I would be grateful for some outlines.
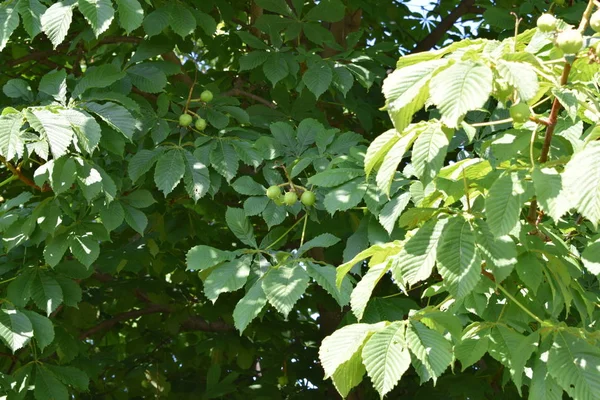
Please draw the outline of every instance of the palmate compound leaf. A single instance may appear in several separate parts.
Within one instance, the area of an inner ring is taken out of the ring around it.
[[[592,223],[597,228],[600,221],[600,141],[590,141],[583,150],[575,154],[567,164],[563,176],[563,181],[565,184],[571,200],[571,205]]]
[[[294,263],[284,264],[276,268],[272,268],[264,277],[262,283],[262,287],[270,304],[282,314],[286,318],[296,302],[301,298],[308,286],[309,280],[309,276],[299,262],[292,262]]]
[[[362,350],[362,358],[368,374],[372,381],[375,388],[382,397],[392,390],[411,364],[411,357],[405,341],[406,322],[402,321],[397,321],[376,333],[368,339]]]
[[[596,400],[600,398],[600,351],[597,345],[593,345],[584,339],[575,335],[570,332],[562,329],[554,334],[554,341],[548,354],[547,365],[548,372],[565,391],[574,399],[585,399]]]
[[[450,293],[457,298],[462,298],[466,296],[475,288],[481,277],[481,261],[476,247],[475,234],[470,222],[458,215],[450,220],[442,233],[443,237],[437,249],[437,261],[438,269],[444,280],[444,284]]]
[[[457,62],[433,77],[430,83],[431,101],[437,105],[442,115],[442,122],[447,126],[451,128],[458,128],[462,119],[468,111],[474,110],[483,106],[488,99],[492,90],[493,74],[490,68],[482,62],[471,60]]]
[[[249,289],[244,296],[236,305],[233,314],[234,325],[241,335],[252,320],[257,317],[266,304],[267,302],[267,298],[262,286],[262,282],[259,278]]]
[[[243,287],[247,280],[250,273],[250,266],[252,259],[252,255],[246,255],[239,258],[222,264],[212,270],[204,282],[204,292],[208,299],[214,303],[218,298],[221,293],[233,292]]]
[[[23,347],[32,338],[34,333],[32,324],[25,314],[15,309],[7,307],[0,309],[0,337],[9,349],[10,349],[14,352]]]
[[[411,286],[428,278],[431,274],[436,261],[437,247],[448,219],[430,219],[409,238],[400,252],[394,258],[392,262],[392,275],[396,281],[402,282],[406,285]]]
[[[336,268],[330,265],[322,265],[311,262],[307,262],[307,267],[306,271],[311,278],[331,295],[338,303],[342,307],[349,303],[352,290],[352,285],[348,277],[345,276],[339,289],[335,282],[336,278]]]
[[[71,25],[75,0],[62,0],[64,1],[57,2],[51,5],[44,13],[41,17],[41,22],[42,30],[50,40],[55,48],[63,42],[67,34],[70,25]]]

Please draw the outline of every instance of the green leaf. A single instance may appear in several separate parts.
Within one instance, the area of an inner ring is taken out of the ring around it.
[[[87,69],[75,88],[72,93],[73,97],[78,97],[87,90],[93,88],[102,88],[107,87],[120,80],[126,76],[125,72],[115,65],[111,64],[106,64],[99,66],[93,66]]]
[[[320,247],[328,248],[338,243],[340,239],[333,235],[328,233],[324,233],[308,241],[301,246],[297,251],[297,256],[300,256],[309,250],[313,248]]]
[[[309,277],[305,270],[297,263],[280,265],[279,267],[270,269],[263,279],[262,286],[268,300],[270,304],[282,314],[286,319],[294,305],[302,296],[308,287]]]
[[[412,125],[404,131],[398,140],[392,140],[395,142],[382,158],[381,165],[376,176],[377,187],[387,195],[389,195],[390,189],[400,162],[408,150],[422,130],[427,128],[428,122]],[[365,158],[365,169],[367,162]]]
[[[548,372],[562,388],[566,391],[568,395],[575,399],[596,399],[600,389],[600,350],[583,339],[565,331],[557,331],[554,336],[554,343],[549,351],[547,364]]]
[[[600,239],[597,240],[589,244],[583,252],[581,256],[581,260],[587,270],[591,273],[595,275],[600,275]]]
[[[253,180],[250,176],[243,176],[238,179],[232,184],[232,188],[237,192],[243,195],[256,196],[264,196],[266,193],[266,188],[262,185]]]
[[[85,108],[98,116],[112,128],[121,133],[128,139],[131,141],[136,128],[136,121],[127,109],[114,103],[108,102],[102,105],[92,102],[85,103]]]
[[[46,364],[45,367],[55,375],[63,384],[71,386],[80,391],[87,391],[89,384],[89,378],[87,374],[79,369],[74,367],[66,366],[61,366]]]
[[[264,8],[266,10],[279,14],[287,16],[292,16],[293,14],[292,10],[288,5],[285,0],[256,0],[256,4],[260,7]]]
[[[72,279],[62,276],[56,276],[56,280],[57,280],[61,288],[63,295],[63,300],[64,304],[68,306],[77,308],[82,299],[82,291],[80,286]]]
[[[59,112],[69,123],[75,135],[75,144],[90,155],[97,148],[101,138],[101,128],[94,118],[85,111],[76,109],[66,109]]]
[[[73,234],[69,241],[69,248],[77,260],[87,267],[90,267],[98,257],[100,252],[99,247],[98,239],[93,231],[89,230],[90,231],[84,231]]]
[[[532,173],[532,177],[534,185],[537,201],[541,209],[547,214],[556,222],[570,209],[570,203],[564,185],[562,177],[554,168],[535,168]]]
[[[406,207],[411,198],[411,194],[409,192],[405,192],[397,195],[392,198],[381,210],[379,214],[378,218],[381,224],[390,235],[394,229],[396,222],[398,218],[402,212]]]
[[[390,269],[391,265],[387,260],[383,260],[378,264],[370,267],[368,271],[357,284],[351,294],[351,308],[358,321],[362,320],[363,315],[374,289],[377,284]]]
[[[367,150],[364,162],[365,167],[365,172],[367,176],[380,165],[384,157],[401,137],[395,129],[390,129],[377,137],[372,141]]]
[[[481,278],[481,263],[479,255],[476,248],[475,239],[475,234],[471,225],[467,220],[462,217],[458,216],[451,219],[445,228],[437,250],[437,257],[438,269],[444,280],[444,284],[450,293],[459,299],[464,297],[471,293]]]
[[[280,55],[280,53],[269,53],[269,56],[263,65],[263,71],[268,80],[272,83],[273,87],[281,80],[286,77],[290,73],[288,64],[283,56]]]
[[[239,70],[240,72],[254,69],[264,64],[268,57],[269,57],[269,53],[264,51],[256,50],[258,51],[253,51],[247,54],[242,55],[239,59],[240,68]]]
[[[488,352],[493,357],[507,367],[520,395],[521,393],[522,379],[524,370],[526,363],[538,346],[539,337],[539,333],[534,333],[527,336],[524,336],[505,326],[499,324],[492,328],[491,332]]]
[[[258,279],[247,292],[243,298],[236,304],[233,314],[234,325],[241,335],[252,320],[257,317],[267,302],[267,298],[262,287],[262,282]]]
[[[392,73],[384,80],[382,90],[386,100],[386,106],[395,127],[398,132],[402,132],[410,123],[414,113],[420,110],[425,104],[429,96],[429,84],[434,72],[448,64],[448,60],[433,60],[413,65],[398,69]]]
[[[531,379],[531,383],[529,386],[529,400],[563,400],[563,390],[547,372],[546,360],[536,359],[533,368],[533,375]]]
[[[27,100],[25,101],[29,102],[33,102],[34,98],[34,94],[28,82],[22,79],[10,79],[3,87],[3,91],[5,95],[11,98]]]
[[[350,302],[350,295],[352,291],[352,285],[347,277],[344,278],[340,287],[336,286],[336,271],[335,267],[328,265],[321,265],[307,261],[307,267],[306,271],[311,278],[331,295],[338,303],[342,307]]]
[[[108,29],[114,17],[114,11],[111,0],[78,0],[79,9],[92,28],[95,35],[97,37]]]
[[[44,259],[48,265],[52,267],[56,266],[61,260],[69,246],[66,235],[60,234],[46,240],[44,249],[43,253]]]
[[[128,166],[128,174],[133,183],[137,182],[139,178],[149,171],[162,153],[161,151],[142,149],[135,154],[130,160]]]
[[[145,92],[152,93],[159,93],[163,91],[167,83],[167,78],[164,72],[158,68],[148,63],[139,63],[127,69],[127,74],[134,86]]]
[[[50,40],[55,48],[63,42],[67,34],[70,25],[72,21],[74,0],[64,0],[53,4],[47,9],[41,17],[42,30]]]
[[[19,24],[19,16],[15,6],[14,2],[3,2],[0,6],[0,51],[4,49],[8,41],[12,34]]]
[[[144,12],[138,0],[116,0],[117,6],[118,6],[119,22],[120,25],[126,32],[128,34],[140,27],[144,18]]]
[[[221,293],[233,292],[243,287],[247,280],[250,273],[250,265],[252,261],[252,255],[247,255],[225,263],[216,267],[208,276],[204,282],[204,292],[207,298],[214,303],[218,298]]]
[[[54,167],[50,178],[51,186],[55,194],[57,195],[70,190],[76,179],[76,164],[74,159],[69,157],[62,157],[54,161]]]
[[[452,345],[438,332],[428,328],[420,322],[411,320],[407,327],[406,334],[406,342],[410,350],[423,365],[426,370],[435,383],[438,377],[445,371],[452,361]]]
[[[262,216],[270,230],[273,226],[281,224],[285,219],[287,215],[287,211],[286,211],[285,207],[279,206],[273,202],[269,201],[262,212]]]
[[[323,340],[319,350],[319,358],[322,366],[325,372],[325,379],[331,377],[338,369],[343,364],[351,359],[362,347],[364,342],[371,334],[385,328],[385,323],[373,324],[363,324],[359,323],[345,326],[337,330]]]
[[[475,322],[465,328],[464,332],[460,341],[454,348],[456,358],[460,361],[463,371],[483,358],[489,347],[489,340],[490,328],[486,327],[479,322]]]
[[[124,220],[128,225],[142,236],[144,236],[144,232],[148,224],[148,219],[145,213],[133,207],[125,206],[124,209]]]
[[[33,332],[35,340],[41,352],[47,347],[47,346],[53,342],[55,335],[54,328],[52,322],[48,318],[37,313],[33,311],[27,310],[20,311],[28,318],[32,325]]]
[[[537,74],[533,66],[529,63],[498,60],[496,68],[500,76],[511,86],[516,89],[521,101],[527,102],[535,97],[539,90],[539,86]]]
[[[176,187],[185,174],[185,166],[181,151],[177,149],[173,149],[161,155],[158,159],[155,170],[154,179],[158,189],[162,191],[165,197]]]
[[[401,280],[410,286],[429,278],[431,274],[436,261],[438,244],[441,238],[445,227],[449,220],[447,219],[430,219],[408,239],[403,247],[393,261],[392,274],[396,280]]]
[[[206,35],[210,36],[214,35],[217,29],[217,23],[214,18],[210,15],[205,13],[198,10],[194,10],[194,14],[196,19],[197,25],[204,31]]]
[[[20,134],[20,131],[23,124],[23,116],[19,113],[12,113],[0,116],[0,154],[9,161],[13,160],[16,157],[21,158],[23,155],[23,141]]]
[[[25,314],[15,309],[9,308],[2,308],[0,311],[0,337],[5,344],[9,348],[14,352],[25,346],[33,336],[33,327],[30,321]]]
[[[571,89],[561,88],[553,88],[552,93],[564,108],[571,120],[575,123],[579,106],[579,101],[577,97],[577,92]]]
[[[270,201],[266,196],[261,196],[259,197],[250,197],[245,200],[243,206],[244,211],[247,216],[253,216],[261,214],[266,208]]]
[[[317,62],[311,63],[302,78],[308,89],[314,94],[317,99],[328,89],[332,82],[333,76],[332,69],[326,61],[319,59]]]
[[[343,363],[337,368],[336,372],[332,374],[331,378],[335,387],[343,398],[347,397],[351,390],[361,382],[366,371],[361,358],[362,348],[359,348],[350,358],[349,360]]]
[[[119,202],[115,201],[109,204],[104,208],[100,210],[100,215],[102,222],[105,227],[109,232],[115,230],[123,223],[125,214],[122,206]]]
[[[8,286],[7,291],[7,299],[12,302],[15,306],[22,308],[26,306],[31,296],[31,286],[34,276],[35,269],[31,268],[27,268],[18,275],[15,278]]]
[[[522,195],[525,191],[521,177],[517,172],[505,172],[493,183],[489,191],[485,202],[487,222],[494,235],[501,236],[508,234],[517,226],[522,205]]]
[[[225,261],[231,260],[233,256],[230,252],[226,252],[209,246],[202,245],[198,245],[189,250],[186,257],[187,271],[202,271],[212,267]]]
[[[24,28],[32,39],[42,31],[41,17],[48,8],[37,0],[19,0],[17,7],[19,13],[22,19]]]
[[[247,45],[253,48],[264,50],[268,49],[269,47],[265,42],[253,34],[249,32],[243,31],[236,31],[235,34]],[[261,64],[265,61],[269,54],[270,53],[260,51],[256,51],[248,54],[248,56],[253,53],[256,56],[263,55],[264,59],[259,65]],[[257,66],[248,69],[254,69]]]
[[[183,38],[194,32],[196,25],[196,20],[192,13],[190,9],[181,3],[172,3],[170,13],[170,25],[172,30],[177,34]]]
[[[163,30],[169,26],[170,20],[170,14],[167,7],[163,6],[154,10],[154,11],[147,15],[143,22],[143,27],[149,38],[150,37],[160,34]]]
[[[185,167],[184,183],[187,193],[196,201],[203,197],[208,191],[210,187],[210,179],[208,170],[204,164],[197,160],[193,154],[185,150],[183,154]]]
[[[67,90],[66,79],[66,74],[65,70],[53,70],[44,75],[41,79],[38,88],[39,92],[45,93],[53,97],[57,102],[65,103],[66,99]]]
[[[517,246],[509,235],[495,237],[486,222],[478,219],[475,222],[477,230],[476,243],[481,256],[485,259],[487,267],[491,269],[497,283],[501,283],[505,279],[511,274],[517,263]]]
[[[566,190],[570,197],[571,202],[571,206],[573,206],[597,228],[600,221],[600,141],[592,141],[581,151],[575,154],[570,161],[566,165],[563,177],[563,181],[566,185]]]
[[[405,334],[406,324],[403,322],[394,322],[382,330],[376,333],[367,341],[362,350],[362,358],[368,374],[372,381],[375,388],[379,393],[382,398],[394,388],[411,364],[411,357],[405,341]]]
[[[338,66],[333,68],[333,80],[332,84],[336,87],[336,89],[340,91],[345,98],[354,84],[354,78],[351,72],[342,66]]]
[[[227,224],[232,233],[244,244],[257,248],[257,245],[253,227],[249,220],[242,209],[228,207],[225,216]]]
[[[423,183],[425,185],[432,181],[443,166],[449,143],[447,134],[443,130],[441,125],[430,125],[427,129],[423,130],[419,136],[415,141],[411,159],[415,173]]]
[[[339,288],[342,282],[342,280],[355,264],[366,259],[371,257],[375,259],[383,261],[383,259],[398,253],[401,249],[403,247],[396,242],[391,242],[389,243],[376,244],[360,252],[349,261],[339,266],[338,265],[336,276],[336,284]]]
[[[332,215],[337,211],[345,211],[358,205],[363,198],[367,188],[367,185],[363,177],[361,178],[356,178],[344,184],[333,189],[326,194],[324,201],[325,209]]]
[[[488,99],[492,90],[493,75],[491,70],[485,63],[474,61],[461,61],[452,65],[432,78],[430,85],[431,99],[433,103],[437,105],[442,115],[442,122],[450,128],[458,128],[461,121],[467,112],[482,107]]]
[[[36,364],[35,385],[34,393],[36,400],[69,400],[69,394],[66,386],[62,384],[53,373],[41,364]]]
[[[37,121],[31,120],[28,115],[28,120],[35,130],[44,135],[48,142],[50,147],[50,150],[54,158],[59,158],[66,153],[73,137],[73,131],[69,122],[59,114],[57,114],[45,109],[39,109],[31,111]]]
[[[305,16],[306,20],[314,21],[335,22],[339,21],[344,18],[345,12],[345,7],[343,3],[339,0],[321,0],[317,5],[310,10],[308,12]]]
[[[239,158],[234,148],[228,142],[220,141],[210,154],[210,161],[215,170],[229,182],[236,176],[239,166]]]
[[[334,169],[330,169],[323,171],[311,176],[308,180],[308,184],[323,187],[333,187],[338,186],[353,179],[364,175],[364,171],[362,169],[354,168],[338,168]]]

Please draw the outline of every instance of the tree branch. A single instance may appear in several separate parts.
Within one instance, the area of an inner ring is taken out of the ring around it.
[[[188,86],[193,86],[194,81],[188,74],[183,71],[183,67],[180,60],[174,52],[168,52],[170,53],[165,53],[161,55],[164,60],[170,62],[179,66],[181,70],[180,74],[175,75],[175,78],[179,80]]]
[[[256,101],[272,109],[277,108],[277,105],[259,96],[254,94],[237,88],[234,88],[226,92],[222,93],[223,96],[237,96],[246,97]]]
[[[474,7],[475,0],[463,0],[453,11],[440,21],[436,28],[431,31],[430,34],[418,43],[411,53],[416,53],[429,50],[436,46],[436,45],[450,28],[463,16],[479,9]]]
[[[19,167],[16,167],[6,160],[6,158],[0,155],[0,162],[4,164],[11,173],[24,183],[29,186],[39,191],[44,192],[50,191],[51,190],[48,186],[40,187],[37,185],[29,178],[22,173]]]

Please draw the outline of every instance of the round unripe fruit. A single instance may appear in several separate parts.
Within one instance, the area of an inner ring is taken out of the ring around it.
[[[550,32],[555,30],[556,29],[557,21],[555,17],[553,15],[549,14],[543,14],[538,18],[537,22],[537,26],[541,32]]]
[[[554,0],[554,3],[558,5],[559,6],[564,6],[566,4],[566,0]]]
[[[200,118],[196,120],[195,124],[195,128],[200,131],[204,131],[206,129],[207,125],[206,119]]]
[[[193,119],[191,115],[187,114],[183,114],[179,116],[179,125],[186,127],[191,125]]]
[[[285,192],[284,198],[283,200],[285,205],[290,206],[294,205],[297,202],[298,198],[296,193],[294,192],[287,192],[286,194]]]
[[[268,188],[266,194],[269,199],[274,200],[279,198],[280,196],[281,198],[281,191],[279,187],[274,185]]]
[[[592,29],[596,32],[600,32],[600,11],[597,11],[593,13],[590,19],[590,25]]]
[[[531,114],[529,107],[526,103],[519,103],[514,105],[510,109],[510,115],[515,123],[524,123],[528,121]]]
[[[310,191],[306,191],[301,195],[301,199],[302,204],[308,207],[310,207],[314,205],[316,201],[316,197],[314,193]]]
[[[574,29],[570,29],[562,32],[558,35],[556,40],[556,44],[564,53],[569,54],[575,54],[580,51],[583,45],[583,37],[579,31]]]
[[[212,101],[213,99],[213,94],[211,91],[207,90],[206,90],[202,92],[200,98],[203,102],[207,103]]]

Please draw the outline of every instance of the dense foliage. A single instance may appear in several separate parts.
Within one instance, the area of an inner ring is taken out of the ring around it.
[[[397,0],[205,0],[201,1],[123,0],[7,0],[0,4],[1,115],[0,120],[0,389],[1,399],[136,398],[213,399],[337,398],[528,399],[600,399],[600,234],[600,41],[594,31],[600,24],[594,1],[440,1],[425,17]]]

